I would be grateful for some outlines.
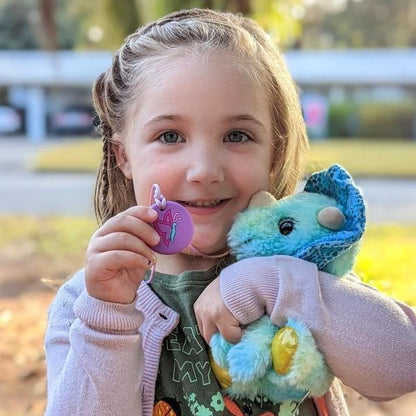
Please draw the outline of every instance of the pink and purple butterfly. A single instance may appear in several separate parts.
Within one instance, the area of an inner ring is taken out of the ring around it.
[[[167,209],[163,216],[163,220],[159,217],[153,224],[155,229],[161,237],[161,241],[165,244],[166,247],[169,247],[171,243],[175,242],[176,235],[178,222],[182,220],[179,212],[176,212],[172,215],[171,209]]]

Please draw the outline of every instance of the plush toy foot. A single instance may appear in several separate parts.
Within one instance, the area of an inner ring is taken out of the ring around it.
[[[270,347],[272,339],[278,327],[272,323],[267,315],[247,326],[242,338],[238,343],[232,346],[228,352],[227,359],[229,370],[233,382],[245,383],[261,377],[265,374],[268,369],[271,369],[271,360]]]
[[[285,326],[279,330],[273,338],[272,343],[272,360],[274,369],[278,374],[283,375],[288,373],[292,364],[293,357],[296,352],[298,348],[298,337],[296,332],[292,327]]]
[[[219,366],[215,360],[213,359],[212,354],[209,354],[210,361],[212,370],[218,382],[222,389],[227,389],[231,386],[232,382],[231,378],[228,372],[225,368]]]
[[[318,350],[312,335],[307,327],[301,322],[294,320],[289,320],[286,326],[279,331],[274,338],[272,349],[272,358],[274,371],[268,374],[269,382],[276,387],[283,386],[291,386],[297,393],[310,391],[311,396],[321,396],[327,391],[331,384],[333,379],[333,375],[326,364],[322,355]]]

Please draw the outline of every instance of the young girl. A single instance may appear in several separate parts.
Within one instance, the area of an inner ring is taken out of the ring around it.
[[[46,341],[48,380],[48,398],[47,415],[191,415],[320,415],[325,409],[309,397],[293,410],[267,402],[267,398],[231,401],[225,397],[211,369],[206,341],[218,330],[231,342],[239,341],[242,327],[267,312],[278,325],[289,312],[308,325],[335,376],[373,400],[387,400],[416,389],[416,316],[409,307],[389,299],[354,279],[336,279],[325,273],[318,272],[314,264],[288,257],[257,258],[231,264],[226,245],[226,235],[236,214],[247,207],[250,197],[260,190],[269,190],[279,198],[292,192],[301,175],[307,142],[295,86],[273,41],[252,21],[236,15],[196,9],[174,13],[131,34],[115,56],[111,67],[98,78],[93,90],[94,102],[104,145],[102,164],[97,181],[96,208],[101,225],[89,242],[85,267],[62,286],[51,306]],[[159,185],[166,199],[180,203],[190,214],[195,225],[192,243],[181,252],[169,255],[156,254],[152,249],[161,238],[151,225],[156,219],[156,211],[148,208],[153,184]],[[338,382],[336,380],[324,399],[330,415],[348,415]],[[157,269],[151,284],[143,280],[155,264]]]

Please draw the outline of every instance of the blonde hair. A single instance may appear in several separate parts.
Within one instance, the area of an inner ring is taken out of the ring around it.
[[[303,173],[305,153],[308,147],[304,122],[295,85],[277,46],[258,24],[247,18],[238,15],[205,9],[192,9],[172,13],[141,28],[127,37],[120,49],[115,54],[111,67],[99,76],[93,87],[93,102],[98,118],[98,129],[103,139],[103,154],[101,166],[98,173],[95,194],[95,210],[98,221],[102,223],[118,213],[135,204],[133,185],[131,180],[126,178],[118,166],[112,147],[115,133],[122,137],[127,128],[126,119],[129,109],[140,93],[140,87],[149,75],[149,63],[162,59],[172,53],[186,54],[192,51],[204,54],[223,52],[232,57],[234,63],[246,72],[256,84],[262,86],[269,95],[273,122],[273,140],[274,150],[270,192],[280,198],[293,192],[298,181]]]

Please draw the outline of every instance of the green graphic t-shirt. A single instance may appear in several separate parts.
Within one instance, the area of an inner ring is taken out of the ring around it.
[[[155,393],[154,416],[212,416],[216,415],[255,416],[261,415],[266,416],[317,416],[313,401],[307,398],[297,409],[295,403],[289,401],[277,406],[267,402],[264,398],[253,401],[231,399],[223,396],[222,391],[211,368],[208,352],[208,347],[199,332],[193,310],[193,304],[208,284],[218,276],[221,268],[229,264],[230,259],[220,261],[218,265],[206,271],[192,271],[183,273],[178,276],[156,273],[151,285],[154,292],[160,297],[162,301],[180,315],[180,321],[177,327],[164,341],[160,361]]]

